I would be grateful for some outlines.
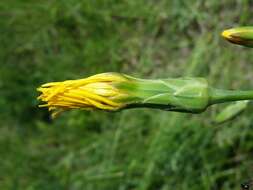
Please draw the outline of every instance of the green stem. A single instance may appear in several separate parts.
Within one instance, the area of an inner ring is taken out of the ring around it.
[[[251,91],[245,91],[229,90],[225,90],[210,88],[209,90],[210,96],[209,105],[221,103],[234,101],[247,100],[253,100],[253,90]]]

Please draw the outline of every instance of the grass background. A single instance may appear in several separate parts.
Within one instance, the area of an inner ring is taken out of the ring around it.
[[[36,87],[45,82],[82,78],[96,73],[112,71],[126,73],[137,77],[154,78],[188,76],[197,76],[206,77],[213,86],[232,89],[253,89],[253,50],[229,44],[220,38],[220,31],[233,26],[252,24],[252,1],[248,0],[129,0],[125,1],[109,0],[0,0],[0,143],[0,189],[55,190],[59,189],[86,190],[158,190],[184,189],[191,190],[224,190],[239,189],[242,182],[253,177],[253,125],[252,110],[251,106],[237,119],[221,125],[215,125],[212,119],[225,105],[213,106],[201,115],[194,115],[143,109],[125,111],[117,113],[71,111],[63,114],[55,120],[51,120],[48,111],[38,108]]]

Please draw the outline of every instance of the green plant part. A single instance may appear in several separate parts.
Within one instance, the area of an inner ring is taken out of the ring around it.
[[[222,34],[223,37],[230,42],[236,44],[248,47],[253,47],[253,26],[242,26],[244,27],[240,27],[228,29],[223,31]]]
[[[233,104],[228,106],[221,111],[216,117],[214,121],[219,124],[219,123],[223,123],[227,121],[231,120],[237,116],[244,111],[247,106],[249,102],[250,101],[246,100],[244,101],[239,101]]]
[[[238,27],[225,30],[222,32],[222,36],[227,40],[232,43],[252,48],[253,46],[253,27],[251,26],[244,26],[242,27]],[[230,120],[234,118],[238,115],[243,112],[243,110],[247,108],[248,102],[249,101],[240,101],[232,105],[231,105],[227,107],[219,113],[215,119],[215,122],[220,123]]]

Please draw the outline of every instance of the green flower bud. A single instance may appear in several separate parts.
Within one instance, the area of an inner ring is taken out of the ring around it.
[[[226,30],[222,32],[222,36],[226,39],[232,43],[245,46],[248,47],[253,47],[253,27],[251,26],[246,26],[242,27],[239,27]]]

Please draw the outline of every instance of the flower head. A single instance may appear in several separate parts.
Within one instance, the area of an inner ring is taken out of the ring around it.
[[[241,27],[233,28],[229,29],[222,32],[222,36],[226,39],[232,43],[249,47],[253,47],[253,27],[249,26],[243,26],[245,27]]]
[[[232,101],[253,99],[253,91],[237,91],[221,90],[210,87],[204,78],[196,78],[156,79],[152,80],[148,79],[141,79],[118,73],[102,73],[87,78],[75,80],[69,80],[61,82],[55,82],[47,83],[38,88],[41,93],[38,99],[46,103],[39,107],[48,107],[49,111],[53,111],[53,117],[59,113],[66,110],[79,108],[87,110],[99,109],[104,110],[113,111],[131,108],[152,108],[170,111],[197,113],[203,112],[208,106],[215,104]]]
[[[161,109],[170,111],[199,112],[204,110],[208,105],[208,84],[204,79],[194,78],[162,79],[151,80],[134,78],[127,75],[116,73],[102,73],[104,74],[99,74],[83,79],[73,80],[69,80],[61,82],[54,82],[45,84],[38,88],[38,89],[42,94],[37,98],[45,103],[44,105],[40,105],[40,107],[48,107],[49,111],[53,111],[53,116],[61,112],[66,110],[79,108],[87,110],[99,109],[104,110],[113,111],[130,108],[136,108],[140,107]]]
[[[42,93],[38,98],[38,99],[46,103],[44,105],[40,105],[40,107],[48,107],[50,111],[53,111],[53,116],[65,110],[77,108],[88,110],[96,109],[109,110],[111,111],[120,109],[120,108],[124,107],[124,103],[120,102],[120,99],[127,97],[127,94],[121,90],[115,87],[116,84],[128,80],[125,76],[120,74],[114,73],[102,73],[104,74],[99,74],[83,79],[73,80],[69,80],[61,82],[54,82],[43,84],[40,88],[36,89]]]

